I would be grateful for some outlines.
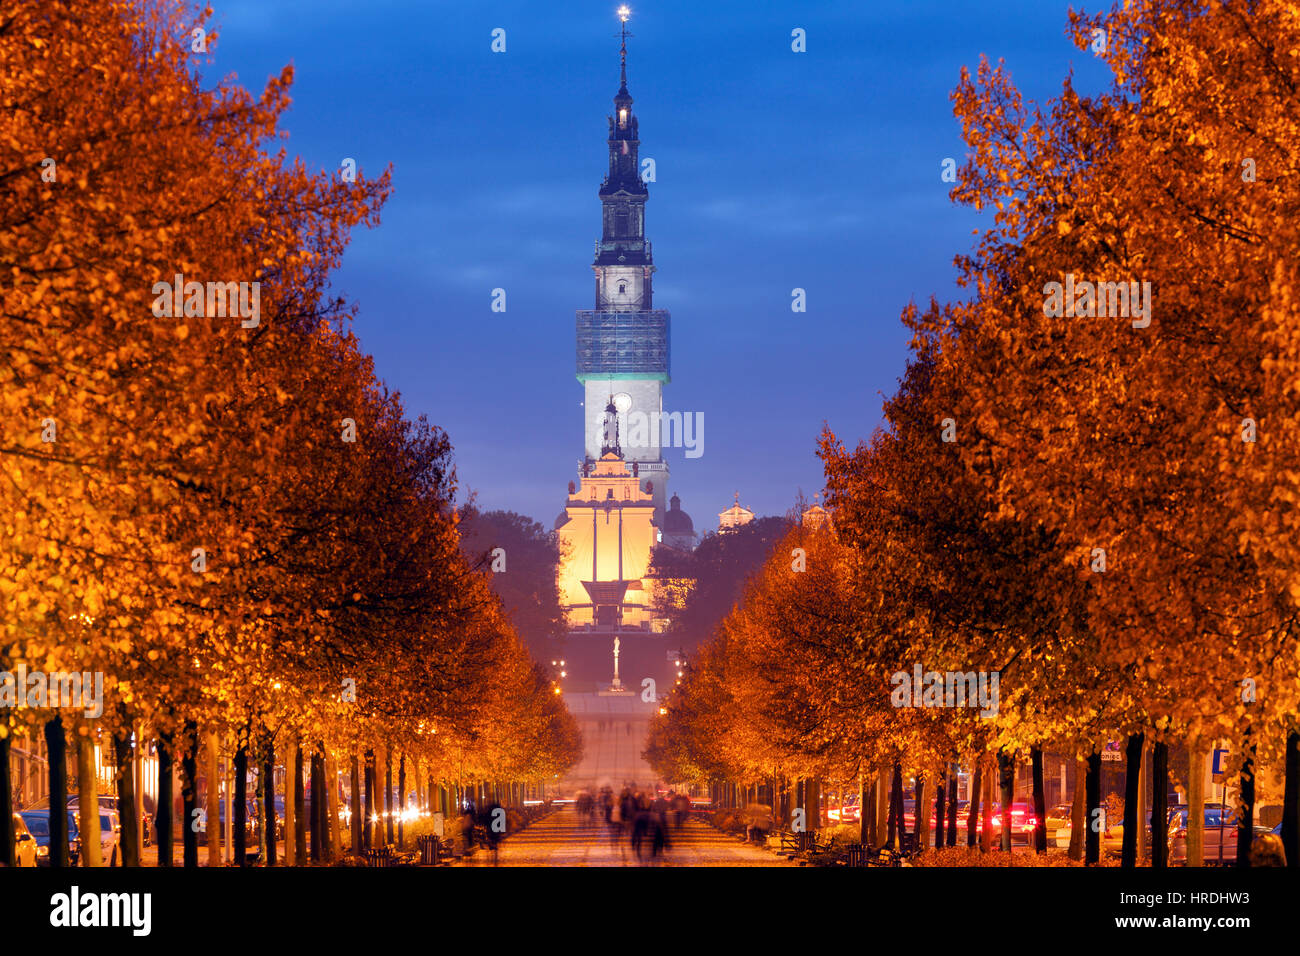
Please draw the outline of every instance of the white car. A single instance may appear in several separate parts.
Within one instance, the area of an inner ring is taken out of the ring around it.
[[[118,847],[120,839],[120,821],[118,813],[114,810],[108,810],[100,807],[100,826],[101,864],[105,866],[118,866],[121,862],[118,858]],[[84,866],[85,856],[84,852],[80,856]]]

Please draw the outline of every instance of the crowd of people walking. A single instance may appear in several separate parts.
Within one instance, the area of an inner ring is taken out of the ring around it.
[[[688,817],[690,806],[689,797],[669,791],[666,795],[646,792],[633,785],[625,786],[617,796],[611,786],[603,786],[597,794],[584,790],[575,795],[575,810],[584,825],[595,829],[603,823],[610,841],[624,852],[629,848],[639,864],[659,865],[671,847],[670,828],[679,829]]]

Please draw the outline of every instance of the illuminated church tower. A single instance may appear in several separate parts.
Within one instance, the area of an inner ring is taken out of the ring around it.
[[[678,499],[666,510],[668,467],[661,454],[659,429],[663,386],[669,379],[669,314],[652,308],[653,262],[644,230],[644,212],[648,191],[640,173],[638,127],[626,78],[627,9],[621,8],[621,83],[614,100],[615,114],[609,118],[608,170],[599,191],[603,223],[594,264],[596,309],[576,312],[577,376],[585,390],[584,421],[585,454],[577,483],[571,482],[564,511],[554,524],[564,550],[559,585],[571,632],[651,635],[657,626],[651,617],[650,558],[656,543],[687,550],[694,546],[694,530]]]
[[[648,190],[640,169],[638,127],[627,85],[626,56],[626,7],[619,11],[623,24],[621,50],[621,85],[614,99],[615,113],[609,117],[608,170],[598,193],[602,204],[602,232],[595,249],[595,309],[577,311],[577,377],[585,389],[585,454],[588,465],[601,458],[605,407],[612,402],[618,412],[623,456],[635,469],[641,488],[652,493],[657,525],[663,526],[669,465],[662,458],[658,425],[663,408],[662,388],[670,379],[669,312],[653,309],[653,264],[651,244],[645,237],[645,208]]]
[[[668,467],[661,454],[658,426],[663,387],[669,380],[669,314],[652,306],[653,264],[643,216],[648,192],[640,170],[638,128],[626,82],[627,7],[619,8],[621,81],[609,122],[608,170],[599,191],[603,227],[595,248],[595,309],[577,311],[577,377],[584,387],[584,458],[555,526],[563,550],[558,584],[568,623],[563,691],[565,703],[582,730],[584,757],[558,784],[562,792],[656,781],[643,755],[650,720],[660,707],[659,698],[676,680],[680,653],[669,649],[652,614],[651,554],[657,543],[686,550],[694,546],[694,527],[676,497],[665,512]]]

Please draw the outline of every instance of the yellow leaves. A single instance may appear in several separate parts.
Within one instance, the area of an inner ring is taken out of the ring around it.
[[[183,324],[176,326],[174,331],[177,339],[183,341],[189,336],[189,330],[187,326]]]
[[[1066,236],[1072,231],[1072,227],[1069,221],[1064,217],[1057,221],[1057,232],[1058,236]]]

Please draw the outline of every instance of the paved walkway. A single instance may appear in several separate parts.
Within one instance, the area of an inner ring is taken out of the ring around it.
[[[621,866],[652,865],[646,848],[644,862],[639,863],[628,842],[612,840],[603,822],[593,826],[585,826],[574,809],[565,807],[500,843],[499,866]],[[769,852],[742,843],[701,822],[692,820],[669,832],[670,846],[658,866],[792,866],[790,862]],[[490,853],[479,850],[468,865],[492,866]]]

